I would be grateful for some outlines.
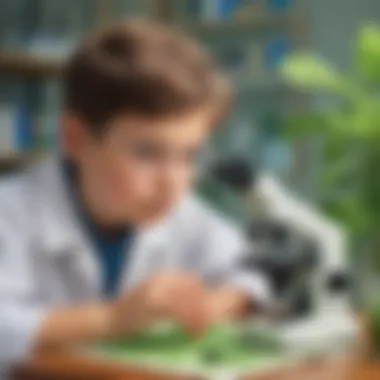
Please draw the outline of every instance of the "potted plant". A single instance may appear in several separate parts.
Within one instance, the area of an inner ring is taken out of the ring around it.
[[[371,321],[372,338],[380,352],[380,95],[380,27],[373,24],[362,26],[357,38],[353,63],[345,73],[337,70],[328,62],[316,54],[309,52],[296,52],[286,57],[281,66],[280,72],[285,81],[295,88],[312,93],[327,93],[330,105],[318,110],[290,115],[287,124],[287,134],[293,138],[316,136],[321,143],[321,173],[318,183],[318,191],[321,196],[321,204],[327,214],[341,222],[346,228],[355,244],[357,256],[367,257],[361,296]]]

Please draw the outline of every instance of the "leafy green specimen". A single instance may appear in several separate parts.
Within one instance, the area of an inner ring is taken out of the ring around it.
[[[188,337],[179,327],[172,325],[166,326],[158,326],[130,339],[121,341],[104,343],[100,348],[103,355],[115,358],[123,358],[127,360],[141,362],[147,365],[152,364],[159,364],[174,365],[189,364],[199,367],[247,364],[265,358],[275,357],[281,353],[280,345],[271,337],[267,337],[267,342],[263,336],[257,338],[257,344],[252,344],[256,337],[250,332],[250,345],[243,339],[246,335],[243,330],[230,326],[214,326],[203,336],[197,339]]]

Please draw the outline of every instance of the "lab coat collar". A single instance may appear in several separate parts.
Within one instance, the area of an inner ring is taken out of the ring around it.
[[[61,163],[59,159],[47,159],[42,163],[37,165],[36,169],[39,173],[38,177],[39,186],[45,186],[43,204],[41,215],[44,224],[43,228],[45,235],[44,239],[48,249],[51,254],[58,255],[70,252],[75,252],[92,250],[91,244],[85,230],[76,214],[75,206],[61,168]],[[151,226],[138,229],[136,242],[142,244],[146,247],[151,246],[157,247],[165,245],[170,242],[170,235],[168,225],[171,218],[169,214],[165,219]]]
[[[36,166],[32,172],[32,178],[36,179],[36,186],[43,187],[40,191],[42,198],[39,203],[39,209],[40,215],[43,225],[41,230],[44,231],[43,241],[47,252],[54,255],[60,255],[70,252],[75,252],[87,247],[89,243],[77,216],[75,214],[74,203],[72,202],[68,186],[64,178],[60,160],[49,158]],[[33,175],[35,170],[38,175]]]
[[[97,297],[101,292],[101,267],[93,252],[94,248],[86,232],[85,228],[76,214],[75,206],[63,174],[60,161],[50,159],[38,165],[35,169],[39,174],[31,176],[36,182],[36,188],[41,198],[38,209],[39,216],[37,220],[44,224],[39,230],[44,234],[40,238],[43,251],[59,266],[68,266],[70,271],[76,275],[69,275],[77,280],[75,287],[80,289],[78,293],[79,299],[89,297]],[[151,227],[138,230],[132,247],[128,253],[129,257],[123,270],[123,274],[120,285],[120,291],[142,281],[148,273],[154,273],[157,269],[157,260],[163,257],[158,253],[167,252],[172,239],[170,235],[171,228],[168,228],[173,219],[169,216]]]

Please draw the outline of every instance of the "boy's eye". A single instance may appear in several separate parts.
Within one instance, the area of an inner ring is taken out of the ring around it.
[[[181,151],[175,151],[175,150],[171,152],[164,148],[164,147],[153,144],[147,143],[131,143],[126,146],[127,153],[132,155],[138,159],[147,161],[148,160],[152,161],[155,160],[170,159],[184,163],[189,164],[197,163],[201,155],[202,151],[199,147],[185,149]]]
[[[140,159],[153,159],[159,157],[160,155],[159,149],[149,144],[133,144],[128,146],[127,150],[131,153],[136,157]]]

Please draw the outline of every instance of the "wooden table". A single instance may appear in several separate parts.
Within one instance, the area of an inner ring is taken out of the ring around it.
[[[14,380],[122,380],[201,380],[174,376],[170,376],[166,374],[159,374],[138,368],[127,367],[123,365],[97,361],[93,359],[75,356],[67,353],[57,353],[36,357],[18,368],[14,375]],[[362,327],[362,333],[353,352],[348,355],[321,361],[304,363],[263,375],[256,375],[250,376],[242,380],[380,380],[380,361],[376,362],[369,359],[371,350],[366,324],[363,318],[359,318],[359,322]]]
[[[194,380],[192,379],[175,376],[161,375],[137,368],[127,368],[123,366],[97,362],[89,359],[80,358],[65,354],[50,354],[40,358],[36,358],[18,369],[14,377],[17,380],[80,380],[85,379],[100,380]],[[372,363],[368,360],[360,359],[357,355],[351,357],[337,358],[324,362],[304,363],[285,370],[279,371],[265,375],[248,377],[248,380],[366,380],[380,380],[380,363]]]

